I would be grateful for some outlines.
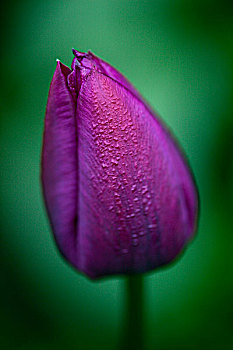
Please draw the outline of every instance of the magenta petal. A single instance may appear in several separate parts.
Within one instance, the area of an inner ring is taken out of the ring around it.
[[[183,156],[173,138],[159,119],[154,115],[135,89],[118,71],[91,53],[84,53],[73,50],[75,57],[72,64],[72,70],[58,62],[50,88],[46,113],[42,160],[42,179],[45,201],[54,235],[60,251],[72,265],[92,278],[115,274],[134,273],[145,272],[168,263],[175,258],[194,234],[196,227],[198,207],[198,196],[192,176]]]
[[[192,236],[196,226],[197,208],[197,193],[190,172],[170,136],[142,102],[129,91],[120,84],[93,68],[85,77],[79,92],[77,109],[78,129],[78,167],[79,189],[78,206],[79,210],[77,255],[79,263],[77,267],[91,277],[96,277],[110,274],[144,272],[167,263],[176,257],[186,243]]]
[[[45,200],[55,238],[61,251],[70,262],[74,263],[75,259],[75,248],[77,215],[77,136],[75,114],[76,105],[67,86],[67,77],[71,70],[58,61],[56,70],[53,77],[50,88],[46,112],[44,137],[42,157],[42,181]]]

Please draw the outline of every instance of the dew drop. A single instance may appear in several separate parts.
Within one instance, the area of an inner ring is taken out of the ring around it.
[[[98,123],[94,123],[93,121],[92,125],[94,129],[98,126]]]
[[[136,184],[134,184],[133,186],[132,184],[131,190],[133,193],[136,189]]]
[[[117,165],[118,165],[118,161],[115,159],[111,159],[112,164]]]
[[[156,228],[156,224],[149,224],[148,227],[150,229]]]
[[[142,186],[142,194],[144,194],[148,192],[148,187],[146,186]]]

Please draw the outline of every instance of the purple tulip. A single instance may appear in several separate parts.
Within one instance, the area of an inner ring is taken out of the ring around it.
[[[170,262],[178,255],[193,235],[196,228],[198,205],[198,197],[194,182],[185,160],[173,138],[159,118],[153,114],[151,110],[130,83],[117,70],[91,53],[83,53],[73,50],[74,56],[71,69],[58,61],[50,88],[46,112],[42,159],[42,179],[45,201],[53,232],[60,251],[68,261],[80,271],[92,278],[115,274],[139,273],[154,269]]]

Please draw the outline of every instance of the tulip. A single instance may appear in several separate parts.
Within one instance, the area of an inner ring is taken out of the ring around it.
[[[126,78],[114,68],[90,52],[84,53],[73,50],[74,58],[70,69],[58,60],[56,69],[51,83],[46,111],[42,158],[42,180],[44,197],[53,233],[59,249],[63,256],[78,270],[92,278],[116,274],[131,274],[145,272],[169,263],[181,252],[193,236],[196,228],[198,207],[198,196],[194,181],[184,156],[171,134],[160,119],[153,112]]]

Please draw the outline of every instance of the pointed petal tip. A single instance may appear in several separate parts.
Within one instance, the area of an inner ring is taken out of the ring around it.
[[[56,65],[56,70],[57,70],[62,73],[62,76],[63,74],[66,78],[71,72],[71,69],[65,65],[58,59],[56,59],[57,67]]]
[[[72,47],[72,51],[74,55],[77,59],[85,57],[86,53],[84,52],[79,51],[73,48]]]
[[[62,70],[62,67],[63,65],[59,59],[56,59],[56,71],[60,72],[61,74]]]
[[[61,62],[57,57],[56,62],[56,70],[59,69],[57,70],[61,70]]]
[[[62,66],[64,66],[60,60],[60,59],[57,58],[56,61],[56,70],[62,71]]]

